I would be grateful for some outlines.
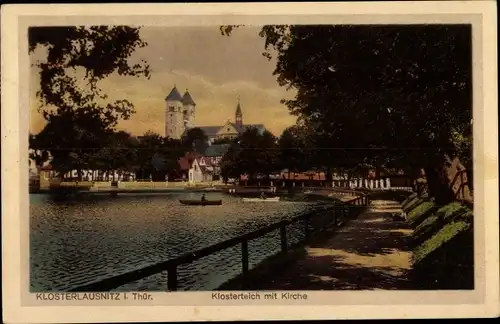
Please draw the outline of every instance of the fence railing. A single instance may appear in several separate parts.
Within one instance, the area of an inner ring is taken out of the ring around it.
[[[338,203],[330,207],[323,207],[323,210],[317,211],[313,214],[307,213],[293,218],[289,220],[284,220],[243,235],[233,238],[224,241],[196,251],[185,254],[175,258],[116,276],[69,290],[75,292],[108,291],[136,281],[162,272],[167,271],[167,287],[169,291],[176,291],[178,288],[178,267],[184,264],[188,264],[223,250],[233,247],[237,245],[241,245],[241,272],[244,278],[249,271],[249,242],[279,229],[280,233],[280,243],[281,249],[280,253],[287,253],[289,248],[289,244],[287,236],[287,230],[289,226],[304,221],[304,240],[308,241],[311,234],[317,231],[321,231],[333,225],[337,226],[344,223],[347,220],[356,216],[363,210],[359,207],[367,206],[369,202],[369,197],[361,192],[359,196],[347,201]],[[322,220],[318,230],[311,231],[311,223],[316,220]]]
[[[454,177],[452,181],[450,186],[454,192],[455,198],[459,201],[461,201],[469,203],[473,203],[473,194],[469,184],[469,181],[467,177],[467,170],[463,169],[457,172]],[[458,188],[457,186],[458,183]]]

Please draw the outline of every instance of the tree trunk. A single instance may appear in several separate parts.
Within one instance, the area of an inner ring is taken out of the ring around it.
[[[448,160],[449,158],[444,154],[438,154],[432,159],[428,165],[424,168],[426,175],[429,193],[429,196],[434,198],[437,205],[442,206],[447,204],[451,202],[455,199],[454,194],[452,190],[450,181],[447,175]]]
[[[326,168],[325,177],[324,181],[331,182],[333,179],[332,169],[330,167]]]

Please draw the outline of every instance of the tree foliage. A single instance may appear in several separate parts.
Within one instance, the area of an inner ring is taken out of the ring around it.
[[[204,154],[208,146],[208,138],[204,131],[200,128],[196,127],[188,129],[182,139],[183,144],[189,149],[193,149],[200,154]]]
[[[40,90],[36,93],[41,102],[40,111],[47,121],[51,115],[72,113],[76,110],[99,115],[106,126],[115,126],[117,121],[121,118],[127,119],[134,111],[132,103],[126,100],[104,103],[108,97],[98,86],[99,81],[115,73],[121,76],[150,77],[149,67],[146,62],[130,65],[128,59],[136,49],[147,46],[145,42],[140,39],[139,29],[127,26],[86,26],[50,27],[32,27],[28,29],[29,50],[31,54],[39,45],[47,50],[46,60],[36,63],[40,70]],[[83,71],[83,75],[75,75],[76,70]]]
[[[238,178],[242,175],[247,175],[251,179],[260,176],[268,176],[278,169],[278,151],[277,140],[270,132],[265,131],[261,134],[257,128],[249,128],[239,136],[235,142],[221,160],[221,172],[224,178],[234,177]]]
[[[120,151],[116,139],[123,138],[124,134],[115,134],[114,128],[120,119],[128,119],[135,112],[133,104],[125,99],[107,101],[108,97],[99,86],[99,81],[114,74],[125,76],[150,77],[150,69],[145,61],[133,65],[128,60],[136,49],[147,45],[140,37],[138,28],[125,26],[85,26],[58,27],[31,27],[28,32],[30,54],[40,47],[46,49],[47,58],[36,63],[40,71],[40,90],[36,93],[40,103],[39,110],[46,122],[45,128],[37,136],[30,136],[30,146],[33,150],[32,157],[39,163],[43,163],[50,154],[53,159],[52,164],[59,172],[87,167],[93,164],[102,164],[104,159],[108,158],[105,164],[109,166],[111,155]],[[109,144],[108,153],[99,149]]]
[[[279,168],[288,170],[288,178],[290,178],[290,174],[295,172],[308,171],[308,167],[310,163],[310,158],[312,151],[308,149],[309,145],[307,135],[307,129],[298,125],[294,125],[285,129],[282,133],[278,140],[279,154]]]
[[[137,178],[143,179],[164,180],[166,176],[173,178],[177,177],[180,170],[179,169],[178,159],[186,152],[186,149],[181,141],[163,137],[152,131],[148,131],[140,137],[137,145],[138,157],[138,166],[136,169]]]
[[[263,27],[260,34],[265,40],[265,55],[269,57],[273,52],[277,61],[274,73],[279,84],[298,91],[294,99],[282,101],[292,113],[305,120],[314,130],[313,141],[322,156],[315,161],[325,168],[336,167],[354,169],[363,164],[381,168],[402,168],[409,172],[425,167],[428,176],[438,178],[443,171],[445,156],[471,157],[472,82],[471,77],[471,25],[372,25],[368,26],[356,25],[277,25]],[[221,32],[227,35],[234,29],[223,26]]]

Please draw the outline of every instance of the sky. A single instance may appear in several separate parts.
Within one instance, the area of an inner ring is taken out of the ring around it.
[[[135,106],[136,112],[129,120],[120,122],[117,128],[139,136],[150,129],[164,136],[164,122],[165,98],[175,84],[182,95],[187,88],[197,105],[196,109],[195,126],[223,125],[227,120],[233,121],[239,96],[242,108],[244,124],[262,124],[277,137],[285,128],[295,123],[296,118],[290,115],[286,106],[279,103],[282,98],[292,99],[295,93],[279,86],[273,73],[276,63],[274,59],[270,61],[261,54],[264,49],[264,40],[257,35],[261,27],[247,27],[236,29],[230,37],[222,36],[217,25],[212,27],[143,27],[140,32],[141,38],[148,43],[147,47],[137,50],[132,55],[131,60],[145,59],[150,65],[152,72],[151,79],[112,75],[100,83],[102,89],[113,99],[129,99]],[[39,102],[35,95],[39,88],[38,68],[31,67],[30,104],[31,114],[30,131],[35,134],[43,128],[44,122],[37,110]],[[45,60],[46,52],[43,48],[38,48],[31,56],[32,63]]]

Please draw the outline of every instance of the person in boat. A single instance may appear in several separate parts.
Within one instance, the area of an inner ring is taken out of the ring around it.
[[[260,198],[262,199],[266,199],[267,198],[264,191],[261,191]]]
[[[205,194],[202,194],[201,200],[202,202],[206,202],[206,199]]]

